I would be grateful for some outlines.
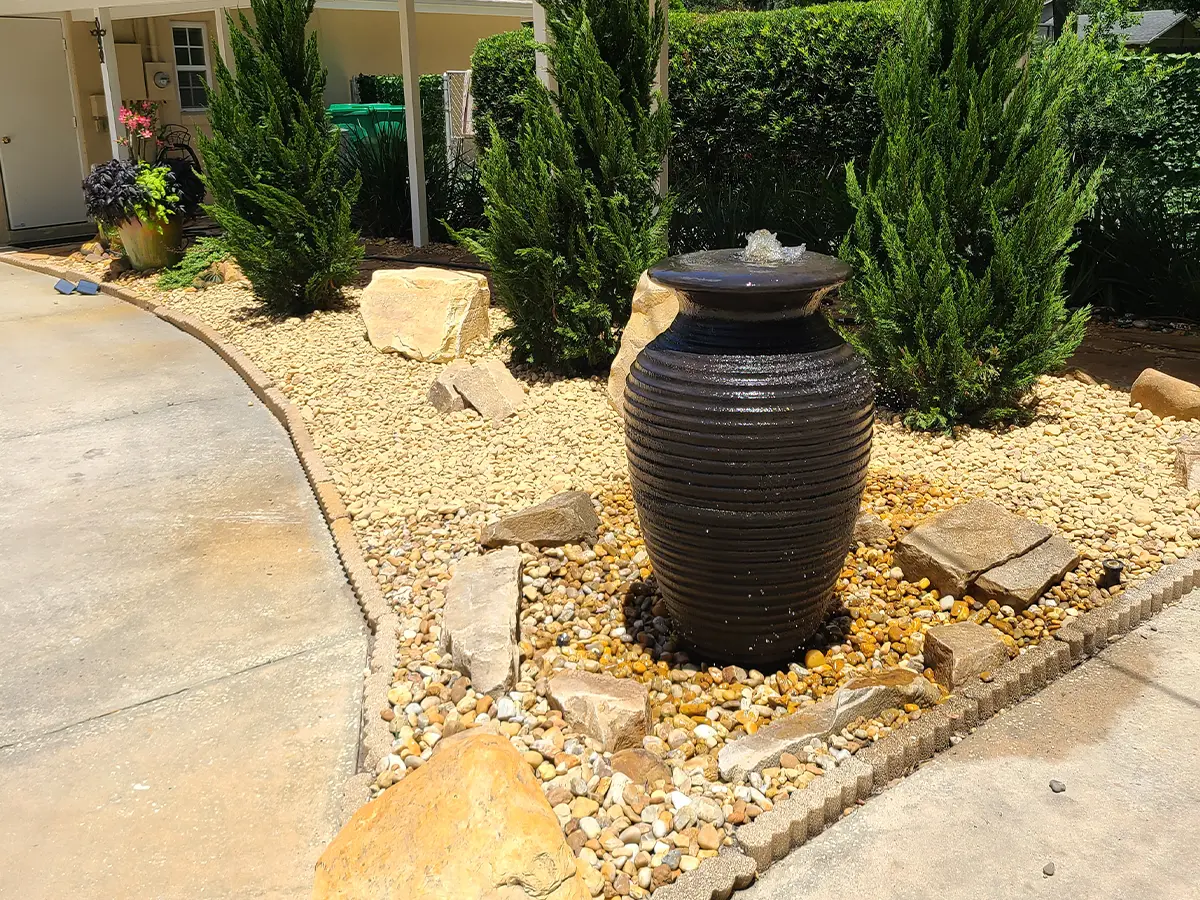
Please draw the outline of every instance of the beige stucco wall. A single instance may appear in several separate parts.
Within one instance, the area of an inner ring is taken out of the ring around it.
[[[329,72],[325,99],[330,103],[351,101],[350,80],[357,74],[400,74],[401,68],[399,13],[367,11],[316,9],[310,26],[316,31],[323,61]],[[144,63],[153,63],[149,28],[157,39],[158,61],[171,76],[170,86],[161,89],[154,86],[151,73],[131,71],[127,53],[120,69],[123,88],[136,84],[151,99],[159,101],[162,122],[187,126],[194,134],[207,127],[207,116],[181,112],[172,52],[171,23],[177,21],[198,21],[206,23],[210,40],[215,36],[213,13],[196,13],[167,17],[114,21],[114,38],[118,44],[140,44]],[[522,27],[519,17],[439,14],[417,14],[415,35],[419,44],[418,62],[423,74],[468,68],[474,47],[482,37]],[[88,166],[111,158],[107,129],[98,129],[91,116],[91,96],[104,93],[95,40],[88,32],[93,26],[88,22],[73,22],[72,39]],[[128,98],[136,95],[123,89]]]
[[[329,103],[350,102],[350,80],[357,74],[400,74],[402,61],[399,20],[398,13],[388,12],[318,9],[313,14],[312,26],[317,32],[322,59],[329,72],[325,98]],[[418,43],[418,64],[422,73],[441,73],[449,70],[469,68],[471,55],[478,41],[485,36],[522,27],[519,17],[420,13],[416,17],[415,37]]]

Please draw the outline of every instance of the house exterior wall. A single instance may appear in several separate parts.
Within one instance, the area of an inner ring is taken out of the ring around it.
[[[398,12],[316,9],[311,22],[317,33],[323,62],[329,71],[325,95],[328,103],[351,102],[350,79],[359,74],[388,75],[401,73],[402,55]],[[483,37],[521,27],[521,19],[513,16],[499,16],[417,13],[414,33],[419,46],[418,63],[423,74],[470,68],[470,58],[478,41]]]
[[[1150,45],[1150,49],[1157,52],[1174,53],[1180,53],[1200,51],[1200,30],[1191,22],[1185,20],[1154,40]]]
[[[171,22],[192,21],[205,23],[210,41],[215,37],[215,17],[211,11],[159,17],[113,20],[113,38],[117,45],[118,67],[124,99],[148,98],[160,102],[160,120],[165,124],[182,124],[191,131],[195,147],[197,133],[208,128],[207,115],[182,111],[180,104],[171,30]],[[325,98],[328,103],[351,101],[350,81],[356,74],[400,74],[402,59],[398,12],[316,9],[310,25],[317,34],[323,62],[329,71]],[[478,41],[485,36],[522,27],[519,16],[417,13],[415,28],[422,74],[470,68],[470,57]],[[74,69],[79,116],[78,127],[87,169],[112,157],[108,128],[121,126],[93,118],[92,96],[103,96],[101,68],[92,22],[68,19],[68,50]],[[15,237],[7,231],[3,196],[0,192],[0,244]],[[153,84],[153,72],[160,69],[170,74],[170,84],[164,89]]]

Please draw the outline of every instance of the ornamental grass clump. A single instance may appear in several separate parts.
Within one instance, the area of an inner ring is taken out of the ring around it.
[[[211,138],[201,137],[200,143],[207,170],[206,181],[214,201],[205,208],[222,227],[229,249],[261,299],[282,313],[301,314],[332,304],[340,295],[341,287],[356,275],[362,252],[350,215],[359,187],[358,176],[346,177],[339,159],[339,134],[333,127],[323,97],[327,74],[320,62],[316,33],[305,34],[315,0],[251,0],[254,25],[239,12],[240,27],[230,30],[236,73],[216,57],[216,89],[210,96]]]
[[[1019,415],[1037,377],[1062,365],[1081,342],[1089,310],[1067,311],[1063,283],[1076,225],[1092,208],[1101,172],[1085,177],[1075,170],[1062,136],[1062,111],[1082,82],[1087,57],[1079,40],[1067,35],[1042,53],[1032,53],[1041,0],[914,0],[905,11],[901,42],[884,53],[875,79],[884,124],[863,180],[851,164],[846,185],[857,216],[841,250],[856,272],[844,292],[855,308],[859,327],[850,337],[871,364],[883,393],[903,410],[911,427],[944,430],[961,421],[995,422]]]
[[[579,0],[546,0],[547,27],[554,41],[545,49],[558,86],[553,95],[537,81],[526,85],[521,100],[523,112],[516,139],[507,141],[492,122],[488,148],[480,163],[480,179],[485,192],[487,227],[455,235],[491,267],[494,297],[513,322],[504,334],[516,360],[568,373],[588,372],[607,365],[616,353],[619,331],[629,316],[633,292],[641,271],[665,255],[669,204],[657,194],[657,183],[671,128],[665,102],[652,86],[666,21],[643,0],[615,0],[592,7]]]

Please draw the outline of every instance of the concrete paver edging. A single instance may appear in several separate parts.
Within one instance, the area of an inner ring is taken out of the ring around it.
[[[966,735],[998,712],[1039,691],[1200,584],[1200,553],[1193,553],[1128,590],[1109,603],[1079,616],[1059,629],[1051,639],[1027,650],[997,671],[990,682],[977,681],[922,714],[920,719],[882,738],[800,792],[795,793],[735,832],[735,844],[654,893],[656,900],[727,900],[775,863],[841,818],[847,809],[860,804],[951,745],[951,737]],[[346,508],[295,406],[241,350],[230,344],[203,322],[107,283],[100,286],[100,291],[146,310],[207,344],[244,380],[286,429],[331,533],[335,548],[373,638],[363,698],[359,771],[343,787],[343,821],[369,798],[375,765],[391,751],[392,735],[378,712],[385,708],[399,653],[399,620],[384,598],[360,551]],[[80,279],[79,274],[4,254],[3,261],[50,276]]]
[[[792,795],[735,832],[736,846],[655,893],[656,900],[726,900],[764,871],[842,817],[845,810],[877,794],[950,745],[952,736],[963,736],[1000,711],[1037,692],[1171,604],[1200,584],[1200,556],[1200,552],[1166,567],[1107,604],[1079,616],[1056,632],[1053,639],[1031,648],[998,670],[990,682],[976,681],[936,707],[923,711],[920,719],[882,738],[803,790]]]
[[[342,822],[369,799],[376,764],[391,750],[392,736],[379,712],[388,706],[387,699],[399,653],[399,620],[383,597],[374,576],[367,567],[342,500],[296,408],[257,365],[247,355],[206,324],[189,315],[158,304],[113,284],[100,284],[103,293],[143,309],[206,344],[240,376],[286,430],[331,534],[335,550],[372,636],[368,675],[364,683],[358,772],[347,781],[342,790]],[[8,253],[0,254],[2,262],[53,277],[78,281],[90,276],[38,263]]]

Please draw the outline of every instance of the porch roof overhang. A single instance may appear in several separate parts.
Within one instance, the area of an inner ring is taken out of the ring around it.
[[[249,7],[248,0],[224,2],[220,0],[122,0],[117,4],[108,6],[112,19],[120,19],[162,16],[208,11],[221,8]],[[415,13],[509,16],[530,20],[533,14],[533,0],[415,0]],[[76,21],[92,21],[95,14],[92,8],[72,8],[61,0],[0,0],[0,16],[21,16],[56,15],[68,9]],[[392,12],[397,12],[396,0],[317,0],[316,8]]]

